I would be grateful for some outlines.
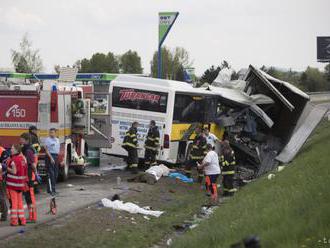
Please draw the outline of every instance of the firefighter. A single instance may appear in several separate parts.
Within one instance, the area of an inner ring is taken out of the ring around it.
[[[159,140],[160,136],[158,128],[156,125],[156,122],[153,120],[151,120],[149,126],[149,128],[145,142],[145,157],[144,157],[146,168],[147,170],[150,166],[154,166],[156,163],[156,155],[158,154],[159,144]]]
[[[40,153],[41,149],[39,138],[37,132],[37,127],[35,126],[30,126],[29,129],[30,140],[31,144],[34,149],[36,154],[35,159],[35,163],[38,169],[38,154]],[[39,193],[38,184],[36,183],[34,187],[34,191],[36,195],[37,194]]]
[[[29,133],[23,133],[20,137],[20,142],[22,145],[22,152],[25,157],[27,162],[28,180],[28,185],[27,189],[24,193],[25,200],[28,207],[29,213],[29,217],[28,221],[34,224],[37,220],[36,199],[35,201],[34,187],[37,180],[38,175],[37,172],[37,168],[35,156],[36,156],[35,151],[31,144],[30,143],[30,137]]]
[[[37,127],[35,126],[30,126],[29,128],[29,132],[31,144],[32,146],[35,150],[37,154],[40,152],[41,148],[39,138],[37,132]],[[37,155],[36,158],[38,158]]]
[[[26,190],[27,176],[27,167],[26,160],[21,153],[21,149],[20,145],[13,145],[11,149],[11,157],[8,161],[7,172],[6,183],[8,198],[10,202],[10,221],[12,226],[23,225],[27,224],[25,219],[23,203],[22,196],[22,192]]]
[[[137,137],[137,132],[138,122],[133,122],[132,125],[128,131],[127,131],[125,136],[124,139],[122,147],[128,152],[127,164],[129,169],[135,174],[137,173],[138,161],[138,157],[137,148],[138,144]]]
[[[6,169],[6,161],[9,156],[8,152],[0,145],[0,209],[1,217],[0,221],[7,221],[8,209],[6,201],[6,193],[5,180],[4,176]]]
[[[224,140],[222,143],[222,146],[220,159],[220,163],[222,167],[223,185],[224,196],[233,196],[233,194],[237,191],[234,187],[234,181],[235,169],[236,165],[235,154],[233,150],[230,145],[228,140]]]
[[[195,132],[196,135],[194,139],[192,144],[192,148],[188,157],[188,161],[186,162],[185,171],[187,177],[191,177],[192,171],[192,167],[197,167],[197,163],[201,163],[207,152],[207,142],[205,137],[202,132],[202,128],[203,127],[200,126],[196,127]],[[198,183],[202,183],[204,176],[203,170],[197,168],[198,174]]]

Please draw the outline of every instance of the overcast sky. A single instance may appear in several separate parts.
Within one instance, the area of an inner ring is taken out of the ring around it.
[[[200,74],[212,64],[218,65],[225,58],[236,70],[251,64],[258,66],[264,65],[301,70],[305,69],[307,65],[323,68],[324,64],[316,63],[316,36],[330,36],[330,0],[162,0],[58,0],[54,1],[46,0],[0,0],[0,67],[12,67],[10,55],[10,49],[16,49],[23,34],[27,31],[35,49],[39,48],[46,72],[52,72],[55,64],[65,65],[72,64],[77,60],[85,57],[89,57],[96,52],[106,52],[111,51],[116,54],[121,54],[129,49],[136,50],[141,56],[145,74],[150,72],[150,62],[153,52],[157,49],[158,35],[158,11],[179,11],[180,15],[168,36],[164,44],[172,48],[178,46],[186,48],[189,52],[197,73]]]

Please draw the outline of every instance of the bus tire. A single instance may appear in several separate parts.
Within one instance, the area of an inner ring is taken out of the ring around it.
[[[75,167],[74,170],[77,175],[84,175],[85,169],[85,167],[83,166],[79,166],[81,167]]]

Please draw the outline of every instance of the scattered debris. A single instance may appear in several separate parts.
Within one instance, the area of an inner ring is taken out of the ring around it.
[[[113,189],[125,190],[126,192],[128,190],[138,192],[144,192],[142,190],[128,187],[127,186],[125,187],[114,187]]]
[[[275,178],[275,174],[269,174],[267,178],[269,179],[267,180],[271,180]]]
[[[168,245],[166,246],[171,246],[173,242],[174,241],[170,238],[171,239],[168,239],[166,243]]]
[[[278,166],[277,169],[278,172],[282,172],[280,171],[284,170],[285,166]]]
[[[158,217],[165,212],[161,211],[157,211],[147,210],[143,208],[142,208],[135,204],[130,202],[123,203],[123,201],[118,200],[112,201],[106,198],[105,198],[101,200],[101,201],[104,206],[104,207],[113,208],[111,209],[121,210],[129,212],[133,214],[137,214],[137,213],[145,215],[150,215],[156,217]]]
[[[71,184],[67,184],[67,187],[73,187],[73,185]]]
[[[147,216],[143,216],[144,219],[149,220],[151,219]]]
[[[90,176],[95,176],[100,177],[103,175],[100,173],[86,173],[83,175]]]

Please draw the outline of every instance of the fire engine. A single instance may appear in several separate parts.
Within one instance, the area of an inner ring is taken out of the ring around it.
[[[19,141],[19,137],[22,133],[26,132],[31,125],[37,126],[40,140],[42,145],[44,139],[48,136],[48,130],[51,128],[56,128],[61,145],[59,157],[59,180],[65,181],[68,177],[70,167],[78,174],[83,174],[85,169],[88,145],[95,147],[102,144],[102,147],[110,147],[111,143],[108,137],[112,136],[103,130],[111,130],[104,127],[102,131],[96,127],[100,120],[103,125],[111,123],[107,120],[108,116],[99,116],[91,115],[91,103],[97,99],[93,90],[93,84],[77,84],[76,79],[77,73],[68,73],[68,70],[62,70],[62,74],[34,74],[12,73],[0,73],[0,143],[6,148]],[[45,169],[44,162],[45,154],[42,150],[39,154],[39,159],[38,170],[41,175],[45,175]],[[87,74],[79,77],[85,78],[87,82],[94,75]]]

